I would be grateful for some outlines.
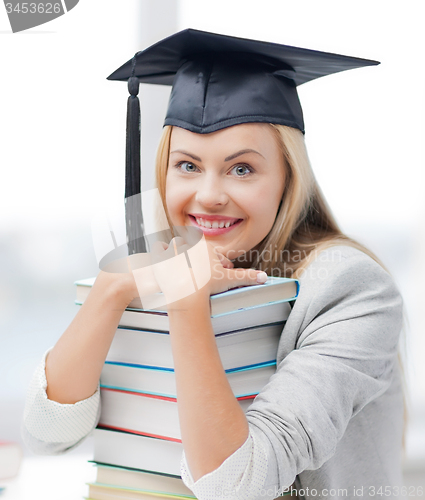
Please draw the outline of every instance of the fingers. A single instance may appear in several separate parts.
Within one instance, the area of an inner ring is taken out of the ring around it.
[[[175,283],[188,283],[193,287],[194,278],[198,289],[208,285],[209,294],[214,294],[236,287],[264,284],[268,278],[266,273],[255,269],[235,269],[232,262],[209,242],[202,240],[193,246],[188,245],[183,237],[174,237],[168,245],[163,242],[156,242],[152,249],[152,263],[154,267],[156,280],[165,296],[169,298],[174,297],[174,291],[180,297],[183,291],[180,285],[176,288]],[[190,259],[191,274],[186,274],[188,262],[180,259],[187,250],[186,257]],[[183,297],[193,292],[189,290],[183,293]],[[173,275],[172,284],[169,283],[171,275]]]
[[[161,241],[156,241],[152,246],[151,256],[151,260],[152,264],[157,264],[182,254],[190,248],[182,237],[176,237],[171,240],[169,244]]]
[[[175,256],[182,253],[190,248],[182,237],[178,236],[174,238],[170,242],[169,246],[173,248]]]
[[[162,241],[157,241],[153,244],[152,249],[152,253],[160,254],[169,249],[172,254],[177,255],[183,252],[189,248],[184,239],[178,236],[172,239],[169,244]]]
[[[246,286],[262,284],[266,282],[268,277],[266,273],[262,271],[251,269],[227,269],[227,278],[231,285],[229,288],[232,288],[240,286]]]
[[[218,252],[216,252],[221,264],[224,268],[230,269],[234,267],[234,264],[226,257],[222,254]]]
[[[153,252],[160,253],[168,248],[168,244],[162,241],[155,241],[155,242],[152,247],[151,251]]]

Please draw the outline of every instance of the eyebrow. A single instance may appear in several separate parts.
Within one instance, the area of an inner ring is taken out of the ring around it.
[[[242,155],[249,153],[254,153],[259,155],[264,158],[265,157],[258,152],[258,151],[251,149],[243,149],[225,158],[224,162],[230,161]],[[186,155],[197,161],[203,161],[199,157],[195,155],[184,150],[182,150],[178,149],[171,152],[171,154],[177,153],[181,153]]]
[[[234,159],[237,157],[247,153],[254,153],[259,155],[264,158],[265,157],[258,152],[258,151],[251,149],[243,149],[225,158],[225,160],[226,162]]]
[[[175,150],[170,153],[171,154],[177,153],[181,153],[188,156],[197,161],[203,161],[199,157],[188,152],[187,151],[178,149],[179,150]]]

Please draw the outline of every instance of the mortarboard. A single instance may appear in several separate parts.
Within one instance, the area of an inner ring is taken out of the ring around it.
[[[208,133],[241,123],[260,122],[286,125],[304,131],[303,115],[296,88],[297,86],[317,78],[346,70],[380,64],[376,61],[260,41],[233,37],[190,29],[186,29],[164,39],[140,52],[109,76],[109,80],[127,81],[130,94],[128,101],[126,161],[126,200],[140,192],[140,110],[137,96],[140,83],[173,85],[164,125],[178,126],[196,133]],[[139,242],[128,251],[134,253],[146,251],[143,235],[143,220],[141,209],[128,207],[127,226],[128,240]]]

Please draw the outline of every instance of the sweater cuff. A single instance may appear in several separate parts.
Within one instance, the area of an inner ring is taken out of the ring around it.
[[[243,445],[230,456],[215,470],[205,475],[194,482],[187,463],[185,453],[183,452],[181,463],[181,476],[186,486],[193,491],[196,497],[200,500],[216,500],[220,499],[233,500],[245,500],[257,498],[260,494],[261,489],[267,476],[267,464],[268,460],[266,451],[261,443],[250,430],[249,436]]]
[[[45,354],[42,361],[37,368],[32,378],[28,392],[24,411],[23,424],[27,434],[36,440],[46,443],[77,443],[87,436],[96,425],[100,414],[100,396],[99,385],[96,391],[91,397],[73,404],[62,404],[48,399],[46,391],[47,383],[45,372],[45,361],[50,349]]]

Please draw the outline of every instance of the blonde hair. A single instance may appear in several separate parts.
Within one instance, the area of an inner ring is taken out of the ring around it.
[[[259,245],[256,253],[257,257],[248,263],[253,267],[264,270],[270,275],[277,269],[279,276],[298,277],[314,258],[324,249],[336,245],[349,245],[367,254],[388,272],[384,265],[375,254],[358,242],[347,236],[341,231],[322,193],[312,170],[305,145],[303,134],[299,130],[282,125],[268,124],[275,136],[284,158],[287,171],[285,181],[285,186],[280,205],[272,228],[267,236]],[[172,127],[166,126],[160,141],[156,162],[156,181],[170,228],[172,224],[167,210],[165,192]],[[405,448],[405,433],[407,421],[407,407],[404,389],[403,393],[404,408],[403,451]],[[402,358],[399,351],[398,358],[405,390],[405,380]],[[263,256],[268,252],[269,257],[267,261]]]

